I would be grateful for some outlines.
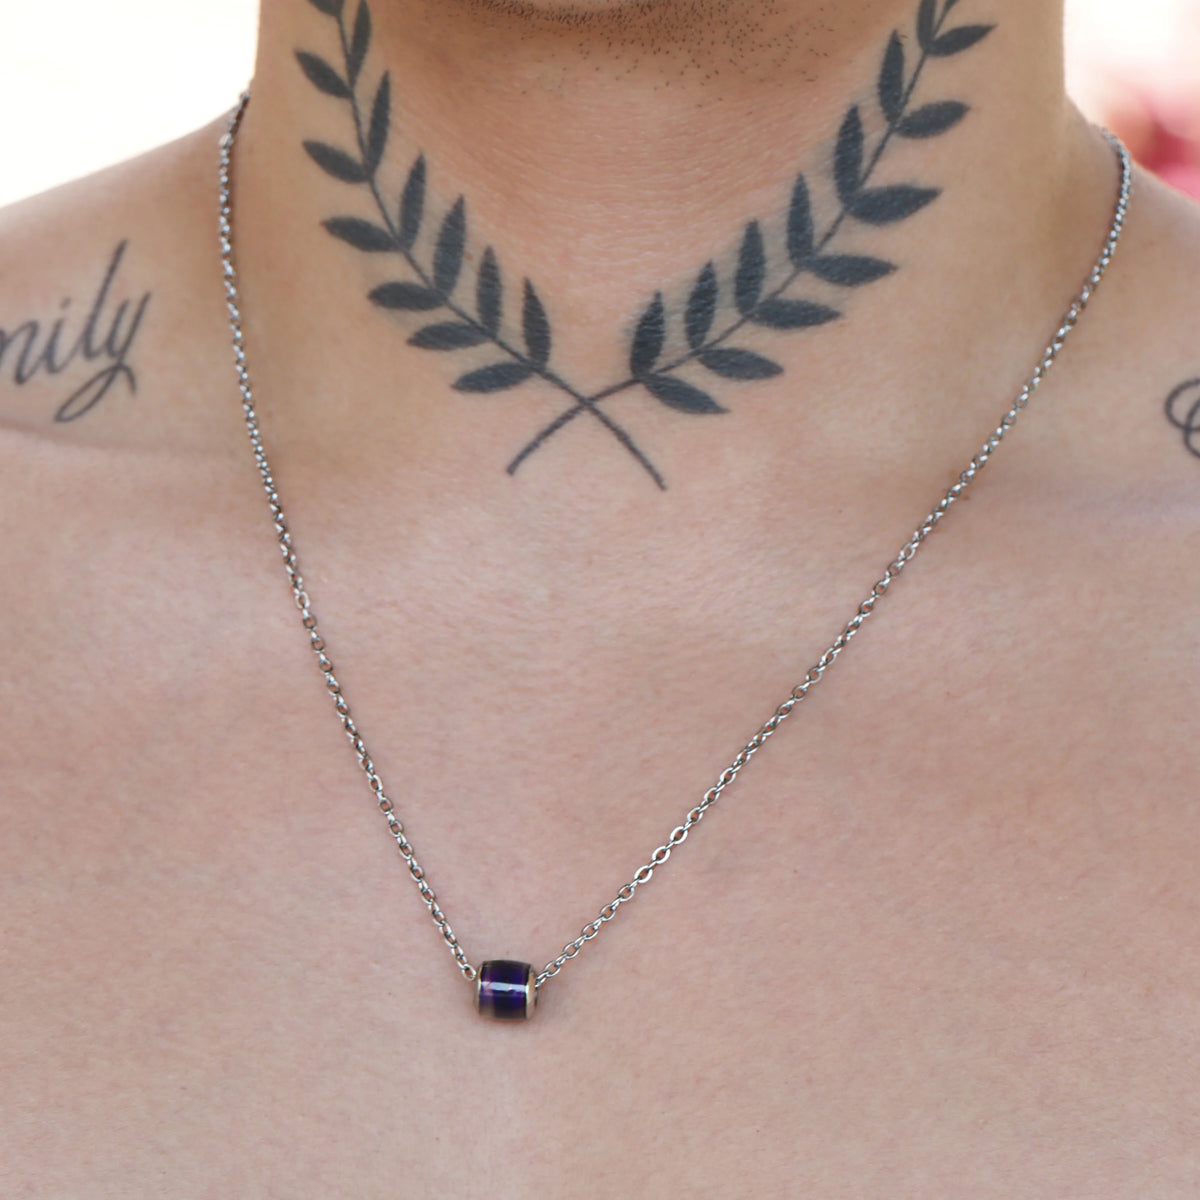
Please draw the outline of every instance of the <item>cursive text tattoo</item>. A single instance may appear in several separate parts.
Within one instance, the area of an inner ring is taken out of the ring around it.
[[[75,421],[95,408],[120,380],[135,394],[138,380],[129,359],[151,299],[151,293],[145,293],[136,303],[128,298],[112,309],[111,297],[129,242],[122,241],[111,256],[101,283],[78,332],[71,341],[72,298],[62,300],[59,315],[50,322],[30,318],[10,331],[0,327],[0,382],[6,376],[17,386],[25,385],[40,375],[58,376],[81,364],[104,364],[78,385],[56,409],[54,419],[58,422]]]
[[[1193,455],[1200,457],[1200,378],[1193,378],[1183,382],[1174,388],[1167,398],[1165,408],[1168,419],[1182,434],[1182,439],[1185,446]]]
[[[675,329],[660,290],[632,324],[626,377],[595,392],[576,386],[551,365],[553,338],[549,312],[533,282],[523,279],[519,338],[505,331],[505,288],[499,259],[490,245],[481,254],[473,290],[461,287],[468,226],[465,198],[461,195],[441,219],[427,249],[420,240],[428,214],[426,157],[418,154],[396,204],[385,199],[377,176],[388,144],[392,113],[391,75],[385,71],[366,100],[359,92],[373,32],[368,0],[359,0],[353,21],[348,20],[345,0],[309,0],[336,24],[341,69],[310,51],[296,53],[301,70],[318,90],[349,105],[355,143],[351,152],[323,142],[305,141],[307,154],[325,173],[346,184],[366,186],[375,211],[369,216],[337,216],[323,223],[329,233],[360,251],[398,256],[407,276],[380,283],[369,292],[370,302],[389,311],[438,315],[407,339],[416,348],[446,353],[483,349],[485,355],[451,385],[462,394],[494,394],[539,378],[567,400],[559,415],[524,445],[507,465],[510,475],[560,431],[582,415],[599,422],[661,488],[667,487],[662,475],[630,435],[603,407],[609,398],[636,389],[674,412],[698,417],[727,413],[710,380],[743,384],[780,376],[783,366],[745,343],[757,331],[789,332],[816,328],[842,317],[840,309],[803,292],[810,280],[847,291],[874,283],[897,270],[893,263],[873,255],[838,253],[836,238],[850,221],[878,229],[910,218],[937,198],[941,189],[900,182],[878,182],[875,173],[894,139],[922,140],[945,134],[967,115],[969,106],[955,99],[915,103],[918,84],[930,63],[968,51],[992,32],[992,24],[947,24],[960,0],[920,0],[914,24],[915,57],[897,29],[887,42],[874,90],[879,119],[865,120],[859,103],[847,109],[835,142],[831,184],[837,207],[822,221],[805,174],[795,177],[782,229],[776,231],[753,219],[744,228],[734,266],[725,280],[712,260],[699,271]]]

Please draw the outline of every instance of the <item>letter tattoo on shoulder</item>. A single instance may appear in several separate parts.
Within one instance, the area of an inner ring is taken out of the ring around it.
[[[1183,381],[1171,391],[1165,402],[1165,409],[1168,420],[1181,432],[1184,446],[1194,455],[1200,459],[1200,377]]]
[[[842,317],[840,296],[893,274],[896,265],[873,255],[840,253],[835,239],[851,222],[878,230],[911,217],[939,197],[940,188],[877,179],[877,169],[895,139],[924,140],[944,134],[962,121],[970,109],[957,99],[914,103],[921,78],[936,62],[969,50],[993,31],[989,24],[948,24],[961,0],[920,0],[911,33],[893,32],[883,52],[870,107],[855,103],[846,111],[834,144],[831,178],[815,191],[803,172],[794,179],[779,226],[752,219],[744,226],[735,260],[723,271],[711,260],[699,270],[685,303],[669,308],[660,289],[629,327],[628,376],[596,391],[576,385],[552,366],[552,320],[542,295],[527,277],[521,289],[519,334],[505,331],[505,288],[499,259],[490,245],[480,255],[474,288],[461,287],[468,223],[465,197],[460,196],[427,238],[427,160],[419,154],[395,203],[385,198],[379,177],[392,122],[392,87],[388,71],[362,96],[362,80],[373,34],[368,0],[359,0],[351,22],[345,0],[309,0],[335,27],[341,67],[314,53],[297,51],[299,65],[315,89],[349,106],[354,143],[349,151],[317,140],[303,143],[308,155],[326,174],[345,184],[366,187],[371,215],[344,215],[323,222],[327,232],[360,251],[395,257],[404,277],[382,281],[368,293],[373,305],[396,313],[437,315],[407,338],[411,347],[448,354],[477,351],[477,360],[454,380],[453,390],[474,396],[505,392],[536,378],[562,394],[564,408],[517,452],[508,465],[509,475],[581,415],[600,424],[661,489],[667,484],[629,432],[604,407],[609,398],[632,391],[685,416],[714,416],[728,412],[712,385],[744,385],[780,375],[784,367],[755,348],[760,334],[812,330]]]
[[[10,330],[0,326],[0,387],[6,378],[20,387],[40,376],[78,375],[78,364],[103,364],[74,388],[55,410],[54,421],[62,423],[75,421],[94,409],[120,381],[134,394],[137,390],[137,376],[129,359],[152,298],[148,291],[137,300],[127,299],[114,307],[111,298],[129,243],[122,240],[111,255],[100,284],[79,327],[72,338],[74,299],[66,298],[61,302],[59,315],[49,321],[30,318]]]

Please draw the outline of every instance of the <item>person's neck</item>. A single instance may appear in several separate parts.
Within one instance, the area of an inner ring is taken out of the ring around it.
[[[884,436],[899,461],[955,425],[943,415],[969,361],[990,366],[980,413],[1002,408],[1100,241],[1111,199],[1104,152],[1086,141],[1062,98],[1057,6],[1034,1],[938,0],[922,44],[919,0],[860,0],[850,3],[671,0],[554,8],[502,0],[375,0],[364,60],[352,69],[359,0],[266,0],[259,64],[239,162],[239,246],[256,309],[308,368],[309,392],[288,376],[289,422],[366,455],[389,444],[452,457],[456,470],[529,473],[558,459],[571,484],[608,450],[598,489],[632,465],[630,485],[675,482],[681,469],[823,461],[838,473]],[[391,96],[379,167],[362,164],[384,76]],[[500,323],[488,308],[498,294],[480,279],[500,280]],[[853,153],[855,110],[863,131],[861,160]],[[340,168],[315,142],[346,152]],[[364,176],[358,185],[329,178],[339,171]],[[482,397],[473,389],[523,380]],[[903,52],[885,55],[896,29]],[[411,202],[423,178],[424,206]]]

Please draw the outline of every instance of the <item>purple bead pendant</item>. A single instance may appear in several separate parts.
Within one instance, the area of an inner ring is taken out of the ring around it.
[[[476,984],[476,1008],[481,1015],[500,1020],[522,1020],[532,1017],[537,1001],[536,976],[530,964],[508,960],[496,960],[483,963],[479,969]]]

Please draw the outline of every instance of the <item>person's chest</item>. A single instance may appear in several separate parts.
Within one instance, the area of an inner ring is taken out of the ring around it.
[[[530,1025],[483,1024],[394,849],[317,673],[282,577],[252,568],[263,541],[234,536],[222,563],[200,520],[176,540],[133,527],[92,540],[80,521],[39,558],[29,554],[4,694],[3,985],[3,1183],[28,1195],[499,1196],[1187,1196],[1200,1184],[1200,973],[1194,759],[1196,631],[1173,568],[1116,530],[1136,569],[1098,585],[1090,530],[1030,529],[1018,570],[997,550],[924,560],[642,893],[546,987]],[[798,603],[795,630],[673,638],[540,626],[518,636],[510,614],[479,612],[428,583],[356,600],[319,566],[308,577],[356,719],[449,919],[471,957],[549,961],[649,857],[836,633]]]

